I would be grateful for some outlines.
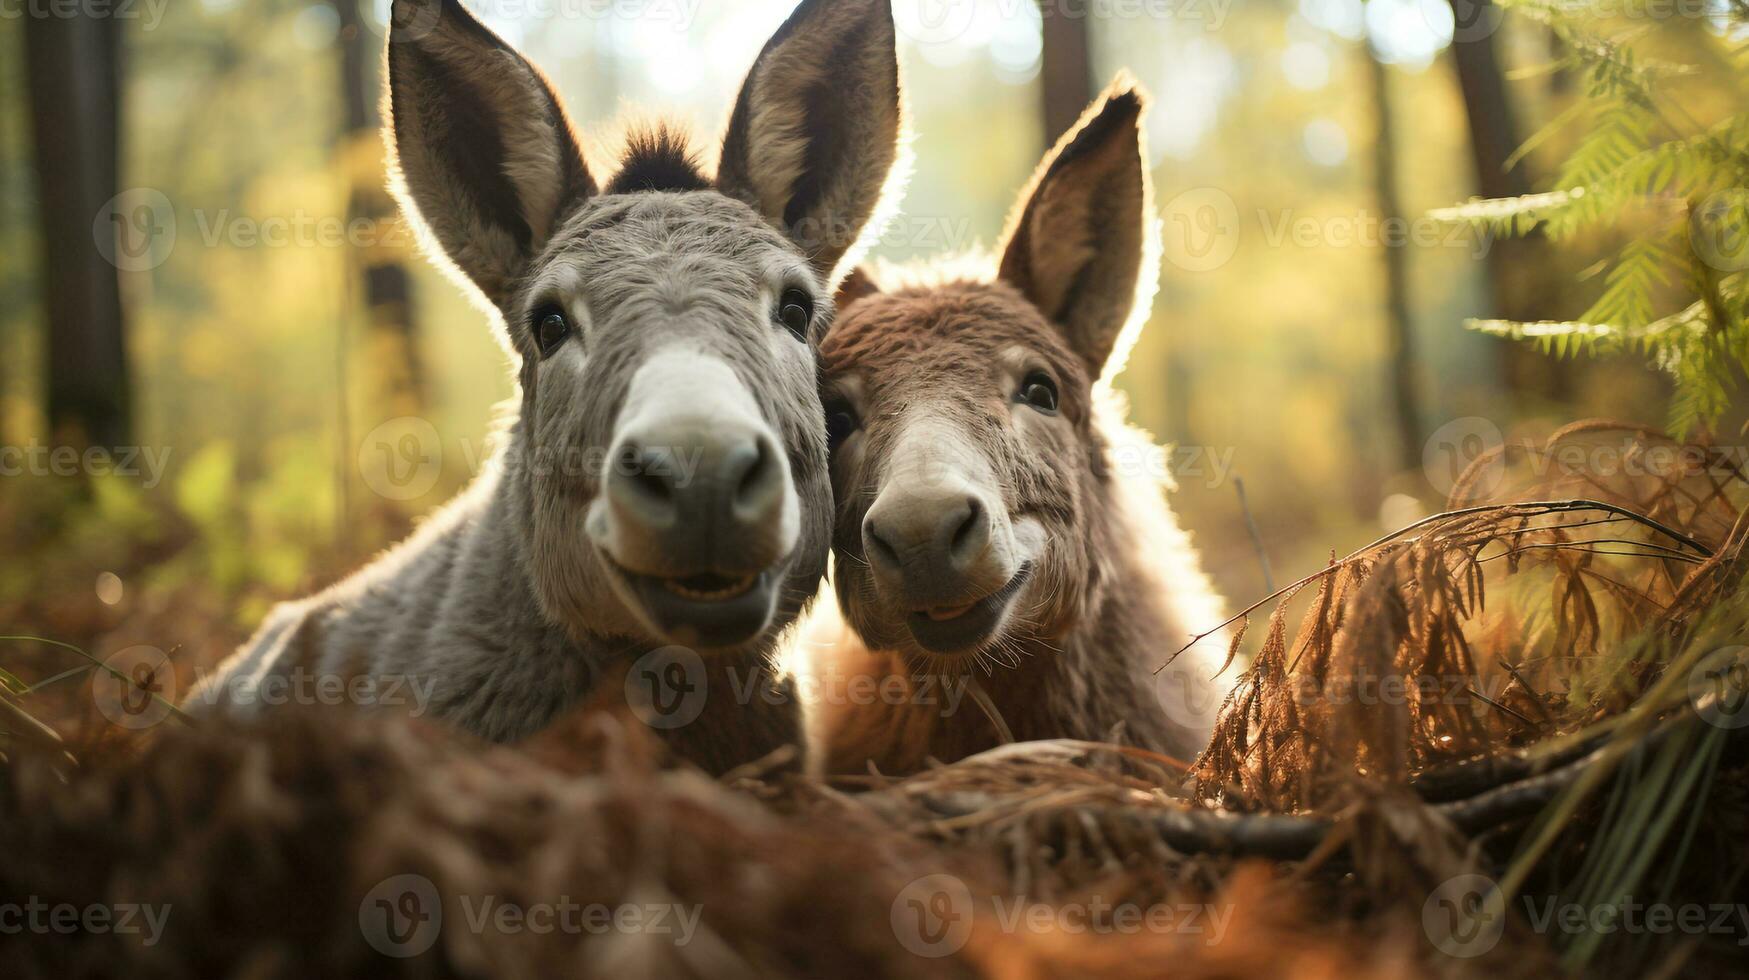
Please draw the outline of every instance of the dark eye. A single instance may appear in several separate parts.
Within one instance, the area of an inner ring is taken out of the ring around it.
[[[812,297],[804,290],[797,288],[785,289],[780,299],[777,312],[777,318],[781,324],[800,340],[806,341],[814,310]]]
[[[1043,413],[1054,415],[1058,409],[1059,394],[1056,384],[1049,375],[1041,371],[1033,371],[1026,376],[1016,396],[1016,400],[1026,404]]]
[[[571,335],[571,327],[565,315],[556,308],[548,307],[537,313],[534,321],[535,335],[542,359],[551,355]]]
[[[854,410],[847,403],[833,402],[825,405],[829,451],[836,451],[840,445],[859,429],[860,421]]]

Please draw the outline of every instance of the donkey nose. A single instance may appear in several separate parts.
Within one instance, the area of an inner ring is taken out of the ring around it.
[[[743,524],[754,525],[774,521],[782,504],[785,482],[776,460],[777,450],[770,437],[761,434],[752,440],[739,443],[724,453],[721,469],[721,484],[730,496],[729,508],[735,520]]]
[[[689,574],[702,571],[735,572],[762,570],[785,555],[784,512],[788,483],[786,466],[771,434],[752,427],[701,419],[648,426],[623,434],[613,454],[615,464],[606,477],[604,490],[619,526],[617,559],[651,574]]]
[[[864,519],[862,530],[865,550],[876,575],[899,586],[903,594],[915,601],[947,601],[978,588],[992,559],[990,511],[976,494],[951,490],[935,493],[881,494]]]

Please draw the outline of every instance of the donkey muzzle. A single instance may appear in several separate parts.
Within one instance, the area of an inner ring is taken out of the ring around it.
[[[792,541],[785,540],[784,513],[792,495],[786,460],[769,433],[745,425],[693,418],[625,433],[611,453],[613,463],[604,485],[614,527],[614,558],[623,565],[649,574],[680,576],[709,572],[731,575],[760,571],[786,556]]]
[[[588,529],[594,542],[631,590],[638,613],[671,641],[709,647],[735,646],[754,637],[770,622],[788,559],[799,537],[799,505],[787,458],[774,434],[751,407],[751,399],[725,364],[705,358],[668,356],[648,364],[635,379]]]
[[[878,588],[888,599],[903,608],[912,637],[924,648],[941,654],[976,648],[999,628],[1009,605],[1026,581],[1029,568],[1015,557],[1006,526],[982,493],[951,478],[928,487],[896,485],[884,489],[866,514],[862,527],[864,551]]]

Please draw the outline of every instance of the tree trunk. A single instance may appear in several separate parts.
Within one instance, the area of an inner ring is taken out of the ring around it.
[[[52,440],[63,445],[117,447],[132,440],[130,388],[116,251],[100,249],[97,234],[126,232],[105,222],[118,189],[119,70],[120,36],[116,18],[83,16],[24,18],[27,72],[39,200],[43,288],[47,323],[46,406]]]
[[[1512,197],[1529,193],[1533,183],[1522,163],[1510,170],[1505,165],[1522,140],[1493,38],[1503,13],[1493,0],[1449,0],[1456,23],[1452,53],[1467,120],[1472,161],[1479,195],[1490,198]],[[1543,280],[1547,266],[1534,239],[1499,238],[1491,242],[1487,257],[1488,316],[1517,320],[1548,318],[1549,313],[1537,307],[1550,293]],[[1517,391],[1537,389],[1561,399],[1571,387],[1571,376],[1561,362],[1545,357],[1525,344],[1501,342],[1501,369],[1508,387]]]
[[[380,54],[376,37],[362,25],[360,0],[332,0],[339,19],[340,77],[343,116],[338,137],[340,157],[349,179],[348,226],[368,228],[367,238],[350,247],[368,318],[364,339],[366,375],[372,388],[365,404],[385,418],[420,414],[424,408],[424,380],[418,352],[410,273],[405,262],[405,242],[387,240],[397,211],[385,188],[385,176],[376,111]]]
[[[1381,254],[1385,276],[1384,287],[1386,343],[1391,399],[1400,452],[1399,465],[1409,471],[1421,465],[1424,436],[1415,397],[1413,326],[1407,268],[1407,241],[1386,233],[1381,236]],[[1380,213],[1381,228],[1388,230],[1401,225],[1403,217],[1396,171],[1396,134],[1390,99],[1389,69],[1367,45],[1364,53],[1369,69],[1370,96],[1374,106],[1376,123],[1374,166],[1375,205]]]
[[[1047,3],[1042,22],[1042,46],[1040,80],[1044,129],[1044,145],[1048,149],[1076,122],[1093,97],[1095,83],[1092,74],[1088,15],[1071,16]]]

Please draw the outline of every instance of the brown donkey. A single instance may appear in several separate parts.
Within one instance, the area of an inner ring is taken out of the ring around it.
[[[994,281],[911,276],[909,286],[885,290],[862,270],[840,291],[840,314],[821,348],[836,506],[833,576],[844,624],[816,620],[806,632],[802,672],[816,692],[810,725],[827,768],[858,771],[871,762],[888,772],[912,770],[929,757],[950,761],[1006,741],[1050,738],[1109,739],[1188,758],[1203,747],[1220,699],[1211,683],[1225,650],[1215,638],[1154,673],[1194,630],[1219,622],[1219,602],[1163,499],[1165,473],[1126,472],[1153,444],[1121,421],[1124,408],[1100,376],[1116,373],[1153,296],[1158,254],[1141,131],[1142,93],[1119,80],[1047,156],[1011,217]]]

